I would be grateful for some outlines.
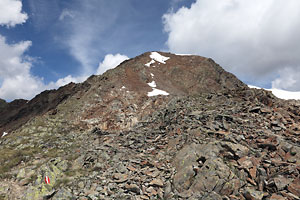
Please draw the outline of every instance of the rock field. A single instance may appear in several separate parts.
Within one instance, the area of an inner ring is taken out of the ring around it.
[[[257,89],[250,89],[233,75],[225,71],[210,59],[197,56],[178,56],[166,53],[160,53],[168,59],[163,63],[156,61],[151,62],[150,53],[146,53],[133,59],[126,61],[116,68],[107,72],[101,76],[92,76],[85,83],[64,86],[68,93],[64,93],[64,89],[48,92],[32,100],[30,105],[14,110],[15,114],[10,118],[2,118],[0,129],[10,134],[0,138],[0,199],[49,199],[53,200],[64,199],[94,200],[99,199],[129,199],[137,200],[160,199],[247,200],[300,200],[300,102],[291,100],[287,101],[276,98],[271,92]],[[169,93],[170,95],[146,96],[152,89],[146,84],[155,81],[156,87]],[[3,102],[1,108],[7,111],[9,104]],[[30,117],[22,117],[22,108]],[[47,185],[44,180],[46,176],[51,180]],[[43,109],[34,105],[45,105]],[[149,66],[143,66],[150,62]]]

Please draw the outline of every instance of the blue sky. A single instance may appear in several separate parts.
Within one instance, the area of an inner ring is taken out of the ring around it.
[[[87,68],[92,68],[96,70],[100,61],[103,60],[106,54],[114,54],[118,53],[133,57],[146,51],[166,48],[165,43],[168,34],[163,33],[162,15],[175,5],[168,1],[153,1],[149,0],[143,1],[136,0],[132,1],[116,0],[112,1],[102,0],[76,1],[62,0],[28,0],[23,2],[23,12],[27,13],[28,19],[24,24],[18,25],[13,28],[0,27],[1,34],[6,37],[8,43],[14,43],[25,40],[32,41],[32,45],[25,54],[37,59],[31,70],[33,74],[44,77],[45,82],[54,81],[70,74],[77,75],[81,74],[84,61],[80,60],[79,55],[72,55],[71,44],[73,39],[80,43],[80,39],[84,40],[81,44],[83,53],[89,54],[89,60]],[[69,13],[63,17],[62,13]]]
[[[43,90],[56,88],[71,81],[80,82],[92,74],[100,74],[127,58],[134,57],[147,51],[169,51],[175,53],[182,53],[195,54],[210,57],[226,69],[236,75],[246,83],[262,87],[283,89],[294,91],[300,91],[300,43],[295,41],[299,40],[300,24],[300,3],[296,0],[285,1],[281,0],[246,0],[242,1],[230,0],[221,2],[217,0],[89,0],[22,0],[0,0],[0,98],[11,100],[17,98],[30,99]]]

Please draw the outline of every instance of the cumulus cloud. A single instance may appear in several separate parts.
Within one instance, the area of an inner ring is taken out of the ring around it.
[[[119,54],[114,55],[110,54],[107,54],[102,62],[100,63],[99,64],[96,74],[102,74],[106,71],[110,69],[114,68],[119,65],[119,64],[125,60],[130,59],[127,56]]]
[[[30,74],[30,70],[32,63],[24,56],[24,52],[31,46],[31,41],[24,41],[14,44],[7,44],[5,38],[2,36],[0,36],[0,79],[2,84],[0,86],[0,97],[6,99],[11,100],[17,98],[30,98],[34,95],[41,91],[45,88],[42,82],[42,79],[35,77]]]
[[[272,88],[278,88],[286,90],[296,91],[298,90],[299,92],[300,78],[299,80],[300,74],[300,67],[285,67],[287,68],[280,69],[279,72],[279,77],[272,81]]]
[[[55,89],[71,82],[77,83],[82,82],[87,79],[88,76],[93,73],[76,76],[69,75],[65,77],[58,79],[57,81],[46,84],[42,77],[34,76],[31,72],[31,68],[35,60],[26,55],[26,51],[29,49],[32,44],[30,41],[24,41],[17,43],[11,44],[7,44],[6,38],[0,35],[0,98],[8,100],[18,99],[16,98],[30,99],[41,92],[47,89]],[[107,54],[102,62],[100,63],[96,73],[101,74],[107,70],[115,67],[128,58],[127,56],[119,54],[111,55],[113,54]]]
[[[27,14],[26,13],[22,13],[22,2],[18,0],[1,0],[0,3],[0,25],[5,25],[9,27],[14,27],[15,25],[24,23],[28,18]]]
[[[58,79],[57,81],[46,84],[42,77],[35,76],[30,72],[35,59],[27,55],[26,52],[33,43],[30,41],[23,41],[16,43],[8,44],[4,36],[0,35],[0,98],[11,100],[21,98],[26,99],[30,99],[39,93],[47,89],[54,89],[72,82],[79,83],[77,82],[82,82],[89,76],[85,75],[75,76],[69,75],[63,78]],[[22,2],[17,0],[0,0],[0,24],[9,27],[24,23],[28,17],[26,13],[22,13]],[[61,20],[67,16],[72,17],[72,13],[66,11],[61,14]],[[92,75],[90,71],[88,75]]]
[[[23,41],[18,43],[12,44],[7,44],[5,37],[0,35],[0,98],[8,100],[18,99],[16,98],[30,99],[41,92],[47,89],[55,89],[71,82],[77,83],[82,82],[87,79],[88,76],[92,74],[88,74],[77,76],[69,75],[63,78],[58,79],[57,81],[48,83],[49,84],[44,83],[43,78],[35,76],[30,71],[33,64],[33,59],[29,59],[31,58],[26,55],[26,51],[31,47],[31,41]],[[107,54],[102,62],[100,63],[96,73],[101,74],[107,70],[115,67],[128,58],[127,56],[119,54],[111,55],[113,54]]]
[[[43,78],[35,76],[30,71],[34,60],[25,54],[31,45],[31,41],[23,41],[18,43],[12,44],[7,44],[5,37],[0,35],[0,97],[7,100],[11,100],[19,98],[30,99],[41,92],[47,89],[55,89],[59,87],[67,84],[71,82],[76,82],[74,83],[83,82],[88,76],[80,76],[74,77],[70,75],[59,79],[55,82],[51,82],[47,84],[44,83]]]
[[[42,79],[31,75],[30,70],[33,60],[28,56],[23,55],[29,48],[32,45],[31,41],[22,41],[18,43],[12,44],[7,44],[5,36],[0,35],[0,98],[3,98],[7,100],[12,100],[16,98],[30,98],[34,95],[43,90],[45,87],[42,81]],[[12,27],[18,24],[22,24],[26,21],[28,17],[26,13],[22,13],[22,2],[17,0],[0,0],[0,25],[4,25],[8,27]]]
[[[89,76],[95,73],[95,74],[100,75],[107,71],[108,70],[114,68],[119,65],[119,64],[125,60],[129,59],[126,55],[116,54],[115,55],[111,54],[107,54],[102,62],[100,62],[96,71],[97,72],[85,73],[84,74],[79,76],[75,76],[69,75],[63,78],[58,79],[56,82],[51,82],[43,88],[57,88],[65,85],[71,82],[78,83],[85,81],[88,77]]]
[[[269,82],[277,76],[279,79],[275,79],[272,86],[292,90],[300,90],[300,86],[299,81],[291,81],[290,73],[299,73],[300,59],[300,43],[298,42],[300,33],[300,1],[296,0],[291,0],[287,1],[281,0],[245,0],[241,1],[233,0],[222,1],[214,0],[198,0],[189,7],[183,7],[176,11],[168,13],[163,16],[164,28],[168,35],[167,45],[170,51],[177,53],[183,53],[198,54],[204,56],[211,57],[227,69],[241,77],[246,81],[256,81]],[[282,85],[285,80],[289,80],[289,84]]]
[[[63,78],[58,79],[55,83],[53,82],[49,83],[50,87],[57,88],[65,85],[72,82],[75,83],[79,83],[85,81],[87,78],[87,76],[80,76],[74,77],[71,75],[69,75]]]

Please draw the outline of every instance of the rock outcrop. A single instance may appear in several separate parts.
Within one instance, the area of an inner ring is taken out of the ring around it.
[[[93,76],[81,84],[71,84],[56,91],[43,93],[27,103],[29,106],[26,113],[33,113],[25,120],[19,114],[21,121],[14,126],[2,125],[3,131],[11,130],[9,134],[0,139],[0,199],[152,199],[238,199],[255,200],[300,199],[300,102],[279,100],[267,91],[249,88],[233,75],[225,71],[210,59],[198,56],[180,56],[167,53],[145,53],[133,59],[128,60],[100,76]],[[46,176],[51,180],[48,184],[44,180]],[[9,119],[1,118],[2,122]]]

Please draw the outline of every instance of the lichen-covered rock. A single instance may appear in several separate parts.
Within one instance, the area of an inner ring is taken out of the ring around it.
[[[53,195],[57,192],[55,187],[59,179],[63,177],[63,173],[67,168],[67,163],[65,160],[61,160],[61,158],[56,158],[58,159],[53,159],[51,160],[47,163],[41,166],[40,167],[37,171],[37,178],[34,182],[28,189],[25,194],[25,198],[34,200]],[[49,182],[45,181],[46,177],[49,178]]]
[[[27,199],[38,200],[52,196],[55,192],[55,190],[50,187],[45,185],[40,185],[42,186],[33,186],[29,187],[25,194],[24,199]]]
[[[240,145],[231,144],[227,142],[225,143],[215,141],[210,143],[201,145],[191,144],[186,146],[180,151],[179,151],[174,160],[174,164],[177,171],[174,177],[173,183],[175,188],[179,193],[190,194],[190,195],[201,192],[205,192],[209,193],[214,192],[223,195],[229,195],[236,191],[240,188],[241,184],[238,178],[219,156],[219,155],[229,147],[237,151],[232,150],[233,152],[241,155],[247,153],[247,148]],[[245,152],[241,153],[243,149]]]
[[[244,194],[244,196],[246,199],[247,200],[262,200],[264,196],[264,193],[260,191],[258,191],[252,188],[246,188],[246,190]]]
[[[62,199],[66,200],[73,199],[74,197],[71,192],[70,190],[63,188],[59,190],[58,190],[51,199],[54,200],[62,200]]]

